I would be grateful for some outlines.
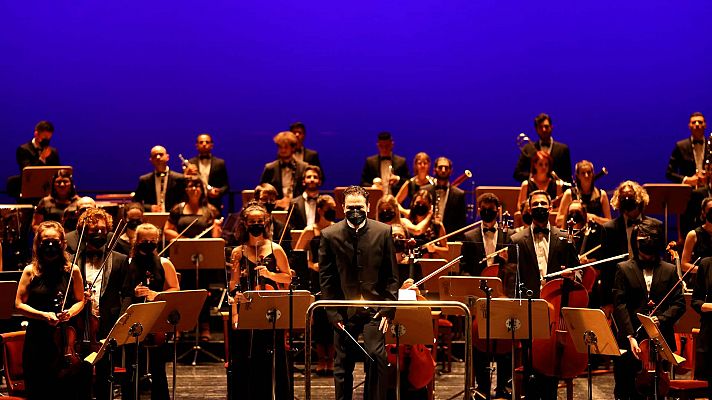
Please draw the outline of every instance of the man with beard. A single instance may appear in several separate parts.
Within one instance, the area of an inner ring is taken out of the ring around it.
[[[466,212],[465,195],[464,191],[456,187],[450,186],[450,178],[452,171],[452,161],[445,157],[440,157],[435,160],[434,175],[436,179],[436,185],[430,190],[432,195],[436,221],[442,222],[445,228],[446,232],[451,233],[465,226],[466,220]],[[455,239],[462,238],[462,234],[453,236]]]
[[[303,182],[304,192],[298,197],[294,198],[291,202],[293,208],[291,220],[291,225],[292,229],[303,229],[314,224],[316,216],[316,202],[319,195],[319,190],[321,186],[321,169],[317,166],[310,165],[305,168]]]

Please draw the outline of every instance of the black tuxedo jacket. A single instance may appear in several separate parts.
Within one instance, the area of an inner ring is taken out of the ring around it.
[[[572,177],[571,160],[569,147],[565,144],[555,141],[551,149],[550,154],[553,159],[553,171],[555,171],[559,178],[567,182],[571,181]],[[541,150],[540,141],[527,143],[523,149],[514,172],[513,176],[516,181],[520,183],[529,179],[531,168],[531,159],[537,151]]]
[[[712,302],[712,257],[704,258],[700,263],[693,288],[691,306],[696,312],[700,314],[700,331],[696,341],[698,351],[709,353],[712,349],[712,313],[708,312],[702,313],[701,308],[705,302]]]
[[[682,183],[683,177],[691,176],[696,173],[696,166],[692,144],[692,140],[690,137],[676,142],[675,146],[670,157],[666,172],[666,178],[675,183]],[[705,142],[705,152],[706,150],[706,140]]]
[[[362,185],[368,187],[372,186],[374,178],[380,177],[380,156],[377,154],[367,158],[362,171],[362,175],[361,179]],[[399,191],[401,186],[410,178],[410,173],[405,158],[394,154],[392,156],[392,162],[393,174],[398,175],[400,179],[391,189],[391,193],[395,194]]]
[[[613,289],[615,310],[614,308],[614,316],[618,330],[618,339],[620,344],[629,349],[627,335],[634,335],[636,330],[641,324],[635,313],[648,314],[653,309],[647,305],[651,301],[656,305],[660,303],[667,293],[672,290],[669,296],[654,315],[659,319],[661,332],[670,346],[675,350],[674,329],[674,323],[685,313],[685,302],[680,284],[672,291],[678,280],[676,267],[668,262],[660,261],[653,271],[653,278],[649,294],[646,286],[642,269],[634,258],[618,264]],[[642,328],[643,335],[637,337],[638,341],[647,336]]]
[[[128,269],[128,260],[127,256],[117,252],[112,252],[111,256],[105,265],[101,281],[99,305],[100,320],[99,323],[99,338],[106,337],[120,316],[121,306],[121,294],[122,288]],[[81,272],[87,284],[86,279],[85,266],[86,260],[85,247],[83,244],[77,260]]]
[[[348,226],[345,219],[327,228],[322,231],[319,253],[319,274],[323,300],[359,300],[362,296],[364,300],[383,301],[397,301],[398,281],[398,273],[390,226],[368,218],[364,227],[357,232]],[[327,308],[327,314],[331,323],[342,321],[354,315],[358,308]],[[382,315],[393,317],[393,310],[381,310]]]
[[[461,270],[463,275],[476,276],[481,276],[482,271],[487,265],[486,261],[482,261],[486,255],[481,225],[473,229],[466,232],[461,250],[461,254],[463,257],[460,262]],[[497,236],[497,240],[495,250],[499,250],[512,243],[509,231],[505,232],[501,229],[498,229]],[[500,265],[500,278],[504,280],[504,273],[507,261],[498,255],[493,262]],[[516,250],[508,249],[509,253]]]
[[[260,179],[260,183],[268,183],[274,186],[280,199],[284,197],[284,194],[282,188],[282,177],[279,159],[266,164],[263,171]],[[303,193],[303,179],[306,167],[310,164],[294,160],[296,167],[294,178],[293,198],[295,198]]]
[[[50,146],[50,154],[43,163],[39,160],[40,152],[34,146],[31,141],[30,141],[18,147],[16,151],[16,160],[21,172],[26,166],[60,166],[60,160],[57,149]]]
[[[447,233],[453,232],[465,226],[467,209],[466,211],[465,192],[461,189],[450,186],[448,197],[446,203],[442,221]],[[430,189],[434,204],[436,200],[435,186]],[[453,236],[454,240],[461,240],[464,235],[461,234]]]
[[[220,211],[222,203],[222,198],[229,190],[229,183],[226,165],[224,160],[215,156],[211,156],[211,161],[210,172],[208,178],[208,184],[212,187],[220,190],[220,197],[216,198],[209,198],[209,202],[215,206]],[[190,158],[189,162],[198,166],[200,161],[198,156]]]
[[[165,210],[169,211],[177,204],[185,200],[185,178],[182,174],[169,170],[165,200]],[[139,182],[134,194],[133,201],[139,202],[143,203],[145,211],[150,211],[151,205],[157,204],[157,200],[155,186],[155,172],[151,172],[140,177]]]
[[[318,151],[310,149],[303,147],[302,149],[303,153],[303,162],[307,163],[307,164],[320,167],[322,174],[321,179],[323,184],[325,177],[324,171],[319,158]]]
[[[534,292],[534,297],[539,297],[541,284],[538,264],[531,229],[525,229],[511,236],[512,243],[516,245],[515,249],[508,252],[510,264],[507,269],[505,287],[506,291],[510,297],[514,297],[515,291],[516,267],[518,263],[520,278],[525,287]],[[561,271],[562,267],[575,267],[579,265],[578,257],[574,246],[568,242],[565,233],[551,225],[550,230],[549,249],[547,267],[547,274]]]
[[[306,224],[307,218],[305,204],[306,202],[303,196],[301,195],[291,200],[291,202],[294,208],[291,219],[290,223],[291,227],[290,229],[306,229]]]

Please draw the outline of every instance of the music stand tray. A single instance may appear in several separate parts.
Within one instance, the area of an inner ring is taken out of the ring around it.
[[[422,329],[428,324],[432,324],[432,316],[430,307],[423,307],[421,308],[407,308],[396,309],[396,313],[394,318],[390,325],[389,330],[386,334],[386,344],[396,344],[396,327],[398,327],[399,336],[398,339],[398,344],[403,345],[413,345],[417,344],[432,345],[434,342],[434,333],[432,329]]]
[[[275,210],[270,214],[272,219],[276,221],[281,223],[283,226],[285,223],[288,215],[288,211],[280,210]]]
[[[486,281],[488,286],[493,289],[492,297],[504,297],[503,285],[500,279],[496,277],[473,277],[451,276],[441,276],[439,279],[440,299],[444,301],[459,301],[470,306],[471,310],[478,298],[486,298],[486,294],[480,289],[481,282]],[[452,315],[464,315],[463,311],[454,309],[446,314]],[[477,317],[473,313],[473,318]]]
[[[143,222],[152,224],[162,231],[165,224],[169,216],[169,212],[145,212],[143,215]]]
[[[670,213],[681,215],[686,209],[690,199],[692,191],[692,187],[686,184],[644,184],[643,187],[649,193],[650,201],[645,210],[646,214],[658,215],[662,215],[664,219],[665,240],[668,241],[668,217]]]
[[[187,331],[194,328],[203,305],[209,293],[204,289],[198,290],[187,290],[164,292],[159,293],[156,297],[154,301],[163,301],[167,304],[157,319],[151,330],[152,333],[165,333],[174,331],[174,324],[169,322],[169,316],[175,312],[179,312],[179,319],[175,325],[178,331]]]
[[[626,351],[619,348],[617,342],[603,311],[599,309],[595,309],[564,307],[562,309],[563,316],[577,351],[580,353],[588,353],[589,347],[585,339],[585,334],[588,332],[594,333],[596,339],[596,343],[592,344],[591,353],[603,355],[619,356]]]
[[[225,256],[224,252],[225,242],[223,238],[209,238],[189,239],[183,238],[175,241],[169,250],[171,261],[177,269],[196,269],[196,261],[198,264],[198,269],[219,269],[223,270],[225,267]]]
[[[447,260],[438,258],[439,259],[428,259],[423,258],[419,259],[416,259],[415,262],[420,265],[423,277],[426,277],[445,265],[447,262]],[[426,293],[437,293],[439,289],[437,281],[435,278],[438,278],[448,274],[450,268],[449,268],[442,271],[438,274],[432,278],[423,283],[423,288]]]
[[[637,313],[637,316],[651,341],[655,341],[659,347],[658,353],[661,358],[668,361],[675,367],[685,360],[685,358],[673,353],[657,326],[649,316],[643,314]]]
[[[490,339],[512,339],[511,322],[514,321],[514,340],[521,340],[529,339],[528,328],[528,299],[491,298],[490,323]],[[532,299],[532,321],[536,321],[532,327],[532,339],[545,339],[550,337],[550,324],[548,303],[542,299]],[[481,298],[476,301],[475,310],[476,319],[484,320],[486,312],[486,298]],[[485,337],[486,324],[478,324],[479,337]]]
[[[292,247],[294,247],[297,243],[301,235],[303,234],[304,230],[302,229],[299,230],[293,229],[291,230],[290,231],[290,236],[292,244]]]
[[[0,281],[0,320],[10,319],[13,315],[15,308],[15,299],[17,291],[18,282],[14,281]]]
[[[277,318],[274,329],[289,329],[289,302],[290,290],[264,290],[262,291],[249,291],[242,293],[249,301],[241,304],[239,315],[238,329],[272,330],[272,323],[268,320],[267,315],[270,310],[277,310]],[[293,316],[300,316],[293,319],[293,329],[305,329],[305,319],[303,318],[310,304],[314,302],[315,298],[308,290],[293,290]]]
[[[499,198],[502,205],[502,212],[508,211],[513,216],[519,209],[518,198],[520,191],[520,186],[479,186],[475,188],[477,198],[484,193],[493,193]]]
[[[50,193],[52,182],[50,182],[51,178],[60,170],[68,170],[72,173],[72,166],[27,166],[22,171],[21,191],[20,198],[41,198],[46,196]]]

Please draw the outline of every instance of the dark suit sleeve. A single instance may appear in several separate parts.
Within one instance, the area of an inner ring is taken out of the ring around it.
[[[469,235],[466,235],[461,248],[461,254],[463,257],[460,261],[460,267],[462,275],[470,276],[474,276],[474,271],[476,263],[475,256],[475,245],[473,242],[473,237]]]
[[[217,169],[215,176],[215,181],[219,182],[220,186],[218,188],[221,195],[226,194],[229,190],[229,183],[228,174],[225,161],[220,162],[220,168]]]
[[[364,166],[362,172],[361,181],[361,185],[365,187],[369,187],[372,186],[374,177],[370,175],[372,175],[370,171],[369,161],[368,157],[364,164]]]
[[[706,282],[710,264],[708,260],[712,260],[708,258],[703,261],[698,268],[698,272],[697,272],[691,300],[691,306],[698,314],[703,315],[702,306],[706,301],[706,295],[707,293]]]
[[[143,204],[146,211],[150,211],[150,204],[145,204],[147,192],[146,191],[146,182],[141,178],[140,178],[136,189],[134,193],[133,200],[134,202],[138,202]]]
[[[627,304],[628,300],[626,295],[629,291],[627,280],[621,264],[618,264],[613,287],[614,309],[614,317],[620,333],[622,337],[634,334],[633,326],[627,308]]]
[[[23,146],[19,146],[16,151],[16,160],[21,172],[25,167],[32,165],[32,156]]]
[[[383,240],[383,251],[382,264],[379,270],[379,282],[384,283],[384,288],[383,299],[389,301],[396,301],[398,297],[398,291],[399,287],[398,282],[398,273],[395,255],[395,250],[390,230],[386,231],[385,232]],[[393,319],[395,315],[395,308],[382,308],[380,311],[383,316]]]
[[[264,183],[268,183],[272,184],[272,180],[273,176],[271,169],[267,167],[267,165],[266,164],[261,175],[260,180],[260,184]]]
[[[531,157],[527,151],[532,145],[528,144],[521,153],[516,166],[513,174],[513,178],[519,183],[529,179],[530,172],[531,166]]]
[[[559,178],[567,182],[571,182],[572,176],[570,149],[568,146],[564,146],[564,148],[561,157],[561,161],[562,163],[561,167],[562,171],[556,171],[559,176]]]
[[[671,305],[661,314],[657,315],[660,322],[671,327],[684,313],[686,308],[686,305],[682,290],[682,285],[675,286],[678,280],[676,271],[670,268],[670,276],[668,280],[668,288],[666,288],[666,292],[672,290],[667,300]]]
[[[321,297],[324,300],[344,300],[344,295],[341,286],[339,273],[334,252],[331,246],[331,237],[322,231],[322,237],[320,241],[319,254],[319,277],[322,294]],[[343,315],[339,312],[337,308],[326,308],[326,312],[330,322],[334,324],[343,320]]]
[[[680,173],[680,164],[683,159],[683,156],[680,147],[676,144],[673,150],[669,160],[666,172],[666,178],[671,181],[675,183],[682,183],[682,181],[685,176]]]

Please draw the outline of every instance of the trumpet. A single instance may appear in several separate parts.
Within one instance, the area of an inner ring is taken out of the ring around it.
[[[457,187],[461,184],[468,179],[472,177],[472,173],[470,170],[466,169],[463,174],[459,176],[454,180],[450,183],[452,187]]]

